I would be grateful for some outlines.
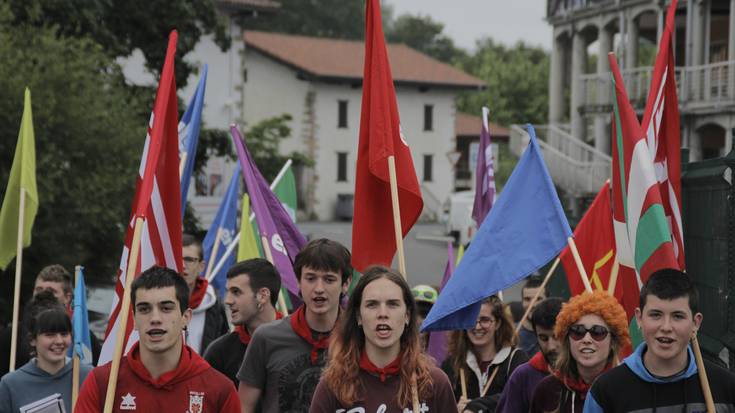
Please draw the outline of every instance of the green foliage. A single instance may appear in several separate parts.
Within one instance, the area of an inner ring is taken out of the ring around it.
[[[529,46],[522,42],[510,47],[497,43],[488,37],[479,41],[477,50],[474,55],[460,60],[456,65],[461,69],[485,81],[487,88],[479,92],[466,92],[459,97],[457,106],[460,111],[471,113],[479,113],[481,106],[486,105],[490,110],[490,120],[501,125],[508,125],[518,123],[546,123],[548,111],[548,85],[549,57],[546,51],[538,47]]]
[[[214,0],[96,0],[74,1],[22,0],[7,0],[14,17],[8,22],[14,26],[32,25],[36,27],[53,26],[60,37],[88,37],[99,43],[110,57],[128,56],[136,49],[141,49],[146,59],[146,66],[152,73],[158,73],[163,65],[170,30],[178,29],[178,37],[175,71],[177,87],[185,87],[188,77],[196,68],[182,58],[192,51],[202,35],[213,33],[217,44],[225,51],[231,44],[224,25],[215,11]]]
[[[468,54],[463,50],[456,47],[452,39],[442,33],[444,26],[442,23],[434,21],[430,16],[412,15],[405,14],[400,16],[395,20],[386,24],[386,37],[389,42],[398,43],[403,43],[413,48],[437,59],[441,61],[449,63],[457,59],[466,58]]]
[[[0,25],[0,97],[0,150],[0,192],[4,193],[15,148],[23,106],[23,91],[27,85],[31,91],[36,144],[38,193],[40,204],[33,231],[32,245],[24,252],[24,284],[31,283],[41,267],[51,263],[60,263],[70,269],[77,264],[85,264],[89,279],[110,278],[116,273],[122,246],[123,231],[128,221],[134,188],[135,177],[146,132],[147,114],[140,116],[136,109],[142,104],[124,87],[120,70],[98,44],[88,39],[59,36],[56,29],[26,25]],[[7,9],[0,9],[0,22],[12,19]],[[12,280],[13,276],[4,276],[2,283]],[[13,289],[0,287],[5,292]]]
[[[291,115],[287,114],[286,114],[265,119],[254,125],[244,134],[244,138],[247,145],[248,150],[261,173],[267,181],[273,180],[287,160],[291,158],[295,165],[301,164],[312,165],[313,161],[301,153],[295,152],[285,156],[279,154],[279,146],[281,141],[291,136],[291,128],[287,125],[292,119]]]
[[[364,2],[356,0],[347,1],[343,0],[278,0],[282,7],[272,16],[253,20],[249,19],[244,27],[256,30],[321,37],[348,39],[362,39],[364,35],[365,18],[364,11]]]

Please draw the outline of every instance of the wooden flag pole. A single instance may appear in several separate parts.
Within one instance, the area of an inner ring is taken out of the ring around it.
[[[417,381],[415,375],[414,375],[411,380],[412,402],[413,412],[421,412],[419,398]]]
[[[608,285],[608,294],[614,297],[619,272],[620,264],[616,254],[614,257],[613,267],[611,271],[610,278]]]
[[[186,163],[188,154],[186,153],[188,152],[184,152],[181,157],[179,168],[179,174],[180,180],[181,180]]]
[[[523,323],[529,316],[540,295],[545,289],[546,285],[555,271],[560,262],[560,258],[558,256],[547,273],[542,283],[533,298],[520,321],[516,326],[515,330],[515,334],[518,334]]]
[[[459,371],[461,387],[461,396],[463,399],[467,399],[467,393],[466,380],[465,373],[463,368],[460,368]]]
[[[76,351],[73,351],[73,364],[72,387],[72,396],[71,405],[73,410],[77,400],[79,391],[80,369],[80,360],[79,356]],[[78,265],[74,267],[75,269],[74,283],[75,289],[78,282],[77,275],[82,267]],[[72,346],[74,346],[74,342],[75,340],[72,341]],[[77,337],[72,337],[75,339]]]
[[[701,351],[696,334],[691,338],[691,342],[697,366],[700,383],[703,393],[707,410],[707,413],[714,413],[716,412],[710,387],[703,360]]]
[[[111,413],[113,409],[114,399],[121,360],[123,353],[128,321],[131,302],[131,298],[130,293],[138,262],[140,250],[140,240],[144,222],[143,217],[136,217],[134,230],[130,253],[130,257],[127,264],[127,268],[123,298],[118,316],[120,323],[118,327],[107,390],[105,398],[104,413]]]
[[[406,280],[407,278],[406,267],[403,246],[403,242],[402,227],[400,217],[400,208],[398,196],[397,177],[396,173],[395,158],[394,156],[389,156],[388,161],[390,181],[393,216],[397,251],[399,260],[399,270]]]
[[[219,227],[216,234],[214,244],[209,259],[205,273],[205,277],[209,283],[211,282],[213,277],[212,272],[213,266],[214,268],[214,263],[218,253],[219,247],[221,243],[222,231],[223,233],[222,227]]]
[[[593,292],[592,288],[590,284],[588,276],[585,270],[580,257],[575,243],[573,237],[569,236],[567,240],[572,253],[576,264],[584,285],[587,292]]]
[[[15,369],[17,350],[18,327],[21,279],[22,267],[23,240],[25,208],[25,202],[26,190],[21,187],[20,192],[18,228],[15,276],[12,323],[11,344],[10,360],[9,367],[9,372],[13,372]]]
[[[283,289],[280,289],[279,292],[277,306],[279,307],[279,311],[285,316],[289,314],[288,310],[283,293]],[[267,239],[265,236],[261,236],[261,243],[267,260],[273,265],[273,259],[269,244]]]

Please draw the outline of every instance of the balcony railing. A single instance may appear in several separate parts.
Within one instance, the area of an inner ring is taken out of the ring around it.
[[[719,107],[725,104],[735,104],[735,61],[728,61],[698,66],[676,67],[675,72],[679,102],[683,109],[703,109]],[[608,111],[612,101],[612,85],[610,73],[602,74],[581,75],[578,84],[583,90],[583,97],[582,108],[590,111]],[[630,100],[633,106],[640,109],[644,107],[647,97],[653,71],[653,67],[642,67],[624,70],[621,74]]]
[[[563,16],[576,11],[594,7],[599,8],[600,5],[607,4],[613,4],[616,0],[547,0],[547,17]]]

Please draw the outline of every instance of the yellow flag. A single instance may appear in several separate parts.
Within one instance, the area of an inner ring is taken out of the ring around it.
[[[247,193],[243,195],[241,221],[241,233],[237,256],[237,261],[239,262],[248,259],[260,257],[259,251],[255,235],[253,230],[253,226],[249,219],[250,215],[250,204],[248,195]]]
[[[458,266],[464,254],[464,245],[460,244],[457,255],[455,263],[455,268]]]
[[[16,255],[19,226],[21,191],[25,191],[22,237],[24,247],[28,247],[31,243],[31,231],[38,208],[38,198],[36,180],[36,167],[35,144],[32,116],[30,90],[26,87],[25,96],[24,111],[12,166],[0,213],[0,270],[4,270]]]

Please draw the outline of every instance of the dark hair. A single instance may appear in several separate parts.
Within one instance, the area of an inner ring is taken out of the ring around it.
[[[671,300],[683,297],[687,297],[692,314],[696,314],[699,310],[698,305],[699,298],[697,289],[688,274],[674,269],[663,269],[653,273],[642,288],[640,292],[639,304],[642,311],[646,304],[648,295],[652,295],[664,300]]]
[[[400,338],[401,355],[400,384],[396,398],[400,405],[410,404],[412,379],[415,375],[420,397],[429,397],[432,392],[432,381],[429,369],[435,364],[421,349],[418,333],[418,324],[415,316],[416,304],[410,288],[403,277],[397,271],[381,266],[374,266],[367,269],[359,279],[346,308],[340,318],[336,331],[332,335],[329,351],[329,360],[322,377],[341,403],[349,406],[356,400],[365,400],[366,396],[358,378],[360,357],[365,347],[365,337],[363,329],[358,323],[358,319],[364,290],[371,282],[385,278],[400,287],[408,316],[409,321]]]
[[[148,290],[169,287],[174,287],[176,295],[180,308],[182,314],[188,308],[189,302],[189,289],[183,277],[175,271],[166,267],[154,266],[139,274],[141,275],[133,281],[131,291],[131,300],[133,308],[133,312],[135,312],[136,297],[136,293],[138,289]]]
[[[275,266],[265,259],[259,258],[254,258],[236,263],[227,271],[226,278],[229,279],[242,275],[248,275],[250,287],[254,293],[262,288],[267,288],[270,293],[270,300],[272,305],[275,306],[278,299],[278,295],[281,288],[281,282],[280,275]]]
[[[190,234],[184,233],[182,236],[182,247],[194,246],[198,248],[199,254],[199,259],[202,260],[203,258],[203,250],[202,245],[200,240]]]
[[[51,291],[42,291],[32,297],[26,308],[25,325],[29,340],[35,339],[38,335],[48,333],[69,333],[73,330],[70,318],[66,310],[55,297]],[[35,349],[31,348],[31,353],[35,356]]]
[[[548,329],[553,329],[555,325],[557,316],[561,310],[563,299],[556,297],[551,297],[541,301],[536,304],[532,313],[529,317],[530,322],[534,331],[536,331],[537,326]]]
[[[543,280],[541,277],[537,276],[532,276],[527,279],[522,288],[522,290],[527,289],[539,288],[543,284]],[[545,294],[545,289],[544,292]]]
[[[53,264],[45,267],[38,273],[36,280],[40,280],[50,282],[56,282],[61,283],[64,293],[71,294],[73,290],[71,275],[64,267],[59,264]]]
[[[307,266],[315,270],[328,271],[333,271],[341,274],[342,284],[346,283],[352,275],[353,269],[351,263],[351,255],[348,249],[338,242],[324,238],[311,240],[296,256],[294,262],[294,270],[298,281],[300,281],[302,269]]]

